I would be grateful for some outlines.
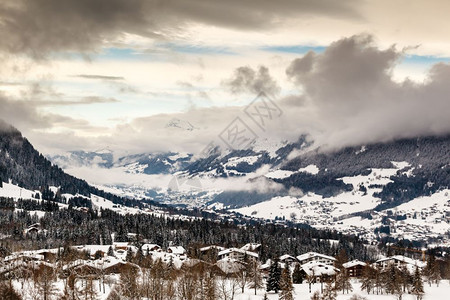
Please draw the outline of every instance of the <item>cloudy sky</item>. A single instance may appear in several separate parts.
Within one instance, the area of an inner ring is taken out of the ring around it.
[[[20,129],[41,152],[52,154],[73,150],[98,150],[106,147],[118,151],[131,153],[153,151],[201,151],[211,140],[220,142],[219,135],[237,116],[261,138],[294,140],[302,133],[311,134],[316,142],[334,147],[432,134],[450,133],[450,65],[450,20],[447,15],[450,8],[449,1],[357,0],[338,1],[330,0],[228,0],[1,0],[0,5],[0,117]],[[274,101],[282,113],[262,130],[246,117],[245,109],[261,91],[265,91]],[[181,129],[169,124],[181,124]]]

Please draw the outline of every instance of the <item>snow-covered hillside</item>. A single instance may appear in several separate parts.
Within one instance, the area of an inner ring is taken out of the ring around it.
[[[298,223],[305,223],[318,228],[335,228],[345,233],[356,234],[371,240],[376,239],[375,229],[383,225],[389,226],[391,235],[395,237],[404,238],[412,240],[426,240],[430,238],[442,238],[450,233],[450,189],[442,189],[428,196],[423,196],[398,206],[393,209],[387,209],[379,211],[373,211],[381,201],[376,195],[385,186],[392,181],[390,177],[410,166],[405,162],[392,162],[396,168],[382,169],[372,169],[368,175],[362,175],[343,177],[342,181],[353,186],[351,191],[341,193],[335,196],[325,198],[315,193],[308,193],[304,195],[294,195],[278,196],[264,202],[233,210],[245,215],[265,219],[283,219]],[[278,170],[265,176],[275,176],[284,177],[290,175]],[[450,245],[448,237],[443,239],[442,244]],[[358,212],[368,214],[370,218],[366,216],[357,216]]]

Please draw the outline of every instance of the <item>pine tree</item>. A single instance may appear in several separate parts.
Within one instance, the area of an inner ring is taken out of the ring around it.
[[[400,285],[400,278],[398,269],[396,268],[394,264],[390,264],[388,269],[385,273],[384,284],[385,282],[385,289],[387,293],[392,294],[398,294],[402,289]]]
[[[384,277],[385,272],[381,270],[380,269],[377,265],[374,270],[375,279],[374,282],[377,295],[383,292],[384,284]]]
[[[296,284],[301,284],[303,282],[304,278],[304,276],[299,263],[296,263],[294,268],[292,278],[293,276],[293,283]]]
[[[260,264],[256,261],[251,261],[250,264],[248,278],[248,285],[250,289],[254,289],[254,293],[256,296],[257,290],[257,289],[262,288],[264,288],[262,275],[260,269]]]
[[[343,249],[341,249],[339,253],[335,258],[336,258],[335,263],[335,267],[342,271],[343,268],[343,264],[349,261],[348,260],[348,259],[346,251]]]
[[[285,267],[282,272],[280,282],[280,287],[281,291],[279,297],[279,299],[286,300],[293,300],[293,293],[294,289],[289,269],[288,267]]]
[[[436,261],[435,256],[431,254],[428,258],[426,268],[425,266],[424,275],[425,275],[430,286],[431,286],[432,283],[436,283],[438,285],[441,278],[440,274],[439,265]]]
[[[107,253],[108,256],[115,256],[114,253],[112,246],[109,246]]]
[[[422,297],[424,293],[423,283],[421,273],[418,267],[416,267],[413,277],[413,281],[412,286],[411,293],[416,296],[416,299],[418,300],[422,299]]]
[[[376,270],[372,268],[368,263],[364,268],[363,275],[361,279],[361,290],[367,290],[365,291],[369,294],[374,290],[375,284],[375,279],[376,273],[375,275]]]
[[[8,284],[5,282],[0,282],[0,294],[2,297],[2,299],[9,300],[19,300],[23,299],[21,297],[14,289],[11,282]],[[1,180],[0,182],[1,184]]]
[[[342,290],[343,295],[344,294],[346,290],[347,292],[348,293],[353,290],[353,288],[350,282],[350,277],[348,276],[348,272],[344,267],[343,269],[336,277],[336,284],[335,289],[338,290]]]
[[[51,298],[56,292],[56,285],[55,287],[56,275],[55,270],[44,266],[41,266],[40,268],[35,271],[34,272],[34,282],[40,293],[40,294],[44,300],[51,299]]]
[[[279,260],[275,259],[272,263],[269,270],[269,277],[267,281],[267,287],[266,289],[269,293],[269,291],[273,291],[277,294],[280,289],[280,287],[281,271],[279,265]]]
[[[126,261],[131,262],[133,259],[133,253],[131,247],[128,247],[126,257]]]
[[[330,280],[327,284],[323,294],[321,300],[335,300],[337,295],[336,294],[335,288]]]
[[[403,292],[405,292],[409,291],[411,283],[412,283],[411,275],[406,266],[406,264],[403,264],[400,270],[400,282],[402,286],[403,290]]]
[[[119,284],[121,293],[122,296],[127,297],[130,299],[137,299],[138,295],[139,295],[137,278],[138,276],[138,271],[137,269],[133,267],[129,267],[122,271],[120,275],[120,280]]]
[[[202,298],[206,300],[215,300],[217,297],[217,286],[216,279],[213,272],[207,272],[205,275],[205,280],[203,297]]]

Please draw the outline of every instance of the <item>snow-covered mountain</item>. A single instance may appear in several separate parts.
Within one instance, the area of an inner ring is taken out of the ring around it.
[[[373,240],[387,235],[440,243],[444,240],[448,241],[450,218],[450,198],[449,194],[450,178],[450,136],[413,138],[333,150],[315,147],[304,135],[295,143],[258,142],[245,150],[227,150],[217,151],[206,157],[199,158],[191,154],[168,153],[158,154],[143,154],[123,157],[113,160],[111,164],[97,165],[108,170],[120,170],[128,174],[168,176],[159,187],[121,185],[109,186],[112,192],[124,195],[144,195],[153,200],[176,206],[209,209],[227,209],[257,219],[271,219],[275,221],[305,223],[317,227],[333,227],[347,233],[353,233]],[[86,166],[95,157],[100,155],[86,156]]]
[[[90,167],[94,166],[109,169],[120,169],[127,173],[136,174],[170,174],[182,170],[187,166],[191,159],[192,155],[187,153],[177,153],[173,152],[159,153],[145,153],[122,156],[115,158],[115,154],[111,151],[88,152],[82,151],[72,151],[67,153],[48,157],[51,161],[65,169],[84,167]]]

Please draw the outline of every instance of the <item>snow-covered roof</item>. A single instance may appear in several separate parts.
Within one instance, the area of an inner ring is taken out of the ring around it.
[[[159,259],[166,264],[172,261],[174,267],[178,269],[182,267],[183,261],[189,260],[189,258],[181,256],[176,255],[176,254],[164,252],[151,252],[150,254],[153,260],[157,260]]]
[[[38,254],[46,253],[50,253],[57,254],[59,249],[57,248],[50,248],[52,249],[47,249],[31,250],[15,252],[11,255],[26,255],[30,256]],[[62,248],[61,249],[62,251]]]
[[[26,258],[28,258],[34,260],[43,260],[44,258],[44,256],[40,254],[26,253],[20,253],[18,254],[16,253],[5,257],[4,260],[6,262],[17,259]]]
[[[255,243],[247,243],[247,244],[241,247],[240,249],[246,251],[252,251],[257,250],[260,246],[261,248],[261,244]]]
[[[224,259],[219,260],[216,262],[216,266],[223,272],[227,274],[234,273],[238,272],[239,271],[245,267],[243,263],[237,260],[228,258],[224,258]]]
[[[214,249],[220,251],[226,250],[224,249],[226,248],[219,246],[215,245],[211,245],[209,246],[203,247],[199,249],[201,253],[202,252],[209,251],[210,249]]]
[[[260,267],[261,270],[268,269],[269,269],[272,263],[272,261],[273,260],[269,259],[265,262],[267,263],[262,264]]]
[[[85,260],[79,259],[69,263],[63,266],[63,270],[67,270],[68,269],[81,267],[85,266],[93,268],[100,270],[105,269],[112,267],[116,265],[120,265],[131,264],[128,262],[126,262],[120,259],[112,257],[106,257],[101,259],[95,260]]]
[[[146,243],[148,244],[143,244],[142,246],[142,250],[145,250],[150,249],[150,250],[155,248],[160,249],[162,248],[159,245],[155,244],[150,244]]]
[[[296,258],[290,255],[286,254],[285,254],[279,257],[280,262],[281,261],[285,261],[283,260],[289,259],[296,260]]]
[[[381,263],[381,262],[393,260],[405,263],[411,265],[421,267],[425,267],[426,263],[416,260],[400,255],[395,255],[397,256],[393,256],[377,260],[376,263]]]
[[[258,258],[259,256],[258,254],[250,251],[246,251],[238,248],[231,248],[223,250],[218,253],[218,256],[222,256],[232,252],[237,252],[241,254],[246,255],[252,256]]]
[[[170,246],[172,247],[168,247],[167,251],[174,254],[178,254],[181,255],[186,253],[186,249],[185,251],[184,247],[180,246]]]
[[[330,260],[334,261],[337,260],[333,257],[318,253],[314,252],[310,252],[297,256],[297,258],[299,261],[303,261],[307,259],[315,257],[319,257]]]
[[[350,268],[358,265],[365,266],[366,266],[366,263],[364,262],[362,262],[358,260],[354,260],[343,264],[343,267],[346,268]]]
[[[302,265],[301,266],[301,267],[305,273],[309,276],[314,276],[329,275],[331,276],[336,274],[340,270],[332,266],[321,263],[313,261],[311,261]]]
[[[107,253],[111,245],[82,245],[78,246],[73,246],[74,249],[82,251],[88,251],[90,255],[94,255],[97,251],[101,251],[105,253]]]
[[[212,264],[199,259],[190,259],[188,260],[187,260],[183,262],[183,266],[189,267],[193,267],[200,263],[205,264],[211,266]]]

